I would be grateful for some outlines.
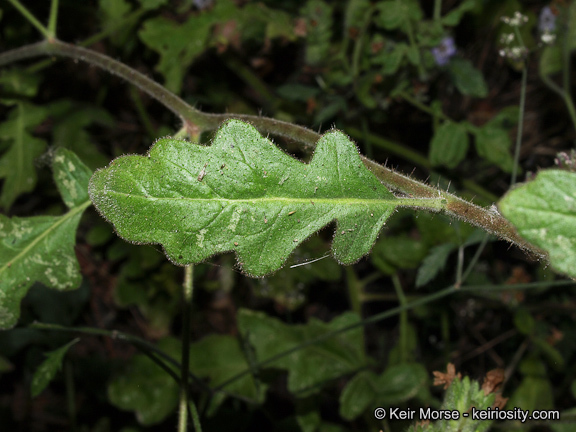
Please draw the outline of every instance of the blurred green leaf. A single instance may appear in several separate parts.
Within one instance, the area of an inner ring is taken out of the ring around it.
[[[378,2],[376,6],[379,13],[376,17],[374,21],[377,25],[387,30],[392,30],[403,27],[408,20],[417,21],[421,20],[423,17],[423,13],[420,4],[417,0],[403,0],[401,1],[389,0]]]
[[[397,43],[390,49],[386,47],[376,55],[372,59],[373,63],[377,64],[382,65],[381,73],[385,75],[391,75],[395,74],[398,70],[406,53],[407,53],[408,47],[405,43]]]
[[[363,345],[362,327],[354,329],[320,341],[311,346],[307,346],[266,365],[265,368],[276,368],[288,371],[288,389],[293,393],[305,394],[319,390],[318,386],[328,381],[357,370],[364,366],[366,362]],[[356,314],[348,312],[337,317],[329,323],[324,323],[315,319],[304,325],[288,325],[263,313],[241,309],[238,314],[238,325],[242,335],[254,348],[258,361],[264,361],[289,349],[294,349],[312,339],[319,337],[326,336],[331,332],[359,322],[359,318]]]
[[[375,380],[374,384],[379,391],[377,399],[378,406],[396,406],[418,395],[422,388],[428,386],[428,372],[422,364],[418,363],[403,363],[389,367],[379,376]]]
[[[184,75],[187,69],[195,59],[206,49],[211,29],[216,23],[224,23],[235,18],[236,14],[236,5],[230,0],[218,0],[212,8],[197,14],[193,14],[182,24],[164,17],[157,17],[146,20],[138,34],[143,43],[160,55],[160,61],[155,68],[165,77],[165,86],[170,90],[176,93],[180,92]]]
[[[320,93],[320,88],[314,87],[298,84],[292,83],[294,84],[285,84],[277,88],[277,94],[284,99],[290,100],[305,101],[311,98],[318,96]]]
[[[505,172],[512,172],[514,161],[510,151],[512,144],[508,131],[498,127],[494,127],[490,122],[475,131],[475,145],[478,154],[488,161],[498,166]]]
[[[332,7],[327,3],[321,0],[308,0],[306,4],[300,11],[301,15],[306,21],[306,63],[312,65],[318,65],[328,57],[332,32],[333,19],[332,18]]]
[[[47,358],[38,368],[33,375],[31,383],[31,394],[33,398],[37,397],[48,385],[54,378],[57,372],[61,369],[64,358],[69,348],[80,340],[79,338],[73,340],[64,346],[46,354]]]
[[[459,24],[462,18],[465,13],[474,9],[477,5],[477,0],[464,0],[441,19],[441,23],[446,26],[455,26]]]
[[[556,45],[548,46],[544,47],[539,60],[539,71],[540,75],[545,76],[551,75],[557,73],[561,71],[563,66],[562,57],[562,53],[561,48],[557,43]]]
[[[516,228],[520,235],[549,254],[552,267],[558,271],[576,277],[576,216],[576,173],[558,170],[545,170],[538,173],[535,179],[509,191],[499,203],[499,210]]]
[[[167,1],[169,0],[138,0],[142,8],[146,10],[152,10],[157,8],[169,2]]]
[[[440,126],[436,130],[430,144],[429,159],[433,166],[442,165],[452,169],[456,167],[465,157],[467,153],[469,145],[469,139],[466,126],[462,123],[455,123],[450,121],[446,121]]]
[[[31,135],[30,130],[45,120],[49,113],[48,107],[36,106],[26,102],[18,102],[14,108],[9,111],[7,120],[0,124],[0,140],[7,140],[10,144],[9,148],[0,159],[0,178],[5,178],[0,199],[0,206],[9,209],[18,196],[33,190],[37,181],[36,169],[33,161],[44,152],[47,142]]]
[[[376,374],[370,371],[363,371],[356,374],[345,386],[340,395],[340,407],[339,411],[341,416],[348,421],[353,420],[363,414],[367,409],[372,408],[378,395],[379,390],[376,384],[378,378]]]
[[[404,235],[400,236],[392,236],[382,237],[375,245],[371,254],[371,260],[381,271],[387,274],[392,274],[398,269],[412,269],[417,267],[427,254],[427,248],[420,240],[414,239]]]
[[[454,84],[460,92],[461,94],[474,97],[483,98],[488,95],[488,87],[481,72],[473,66],[471,62],[468,60],[456,58],[452,58],[448,65],[448,69],[452,77]]]
[[[436,277],[440,271],[444,269],[448,258],[452,251],[456,250],[456,245],[450,243],[446,243],[431,248],[422,262],[422,264],[418,269],[416,280],[416,287],[421,287],[425,285]]]
[[[553,409],[553,390],[550,381],[546,378],[534,376],[526,376],[511,396],[508,402],[508,406],[524,410],[548,410]]]
[[[524,308],[519,308],[516,312],[514,316],[514,323],[519,332],[525,335],[529,335],[533,334],[535,327],[535,323],[534,319],[530,313]]]
[[[226,335],[209,335],[191,345],[190,352],[190,371],[199,377],[210,379],[210,387],[215,388],[242,372],[251,368],[237,338]],[[212,411],[226,398],[226,394],[246,400],[252,403],[263,403],[267,387],[265,384],[258,382],[256,377],[248,374],[223,388],[226,393],[219,393],[214,396],[211,409]]]
[[[18,103],[18,99],[13,99],[6,96],[6,94],[13,94],[13,95],[27,98],[34,97],[37,93],[41,79],[39,75],[30,72],[23,69],[11,68],[13,69],[4,69],[0,70],[0,84],[2,88],[2,92],[1,103],[7,105],[13,105]]]
[[[136,354],[129,362],[123,372],[110,380],[108,384],[108,398],[111,403],[122,410],[134,411],[138,422],[146,426],[159,423],[175,411],[178,403],[178,386],[171,376],[146,356],[142,354]],[[180,355],[180,342],[171,338],[161,340],[157,347],[173,358],[178,359]],[[179,372],[170,366],[176,374]]]

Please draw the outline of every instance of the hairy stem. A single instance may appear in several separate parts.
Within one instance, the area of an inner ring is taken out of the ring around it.
[[[84,61],[116,75],[137,86],[179,116],[184,124],[185,129],[194,135],[207,130],[215,130],[226,119],[235,118],[249,122],[262,132],[291,139],[313,148],[320,134],[301,126],[274,119],[249,115],[223,114],[209,114],[199,111],[165,88],[144,75],[120,62],[100,53],[56,40],[47,40],[6,52],[0,55],[0,66],[24,59],[46,55],[58,55]],[[533,255],[543,258],[546,254],[520,237],[510,223],[497,212],[482,208],[446,192],[442,191],[382,166],[366,157],[362,157],[363,164],[369,169],[388,187],[410,198],[438,198],[446,200],[445,212],[482,228],[514,244]]]

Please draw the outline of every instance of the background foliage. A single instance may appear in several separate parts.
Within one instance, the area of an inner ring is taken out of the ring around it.
[[[204,111],[261,114],[327,131],[334,126],[353,137],[363,154],[489,207],[509,189],[515,166],[511,139],[516,131],[523,65],[528,73],[524,130],[518,168],[521,180],[546,167],[573,168],[574,125],[564,103],[540,78],[559,81],[563,68],[561,47],[575,48],[576,8],[572,2],[466,1],[275,1],[61,0],[58,38],[87,45],[146,73]],[[215,256],[195,267],[195,293],[190,370],[196,377],[194,394],[205,430],[349,431],[360,430],[405,430],[407,422],[374,420],[373,411],[376,406],[440,407],[443,391],[431,385],[431,371],[444,370],[449,361],[476,380],[495,367],[506,371],[503,395],[510,398],[508,408],[561,410],[563,422],[495,425],[505,429],[570,430],[569,413],[576,404],[574,287],[548,268],[465,223],[442,216],[401,209],[389,221],[368,258],[345,268],[328,255],[334,226],[321,231],[297,248],[283,269],[260,280],[244,277],[231,254]],[[181,270],[168,262],[159,247],[133,245],[120,240],[89,203],[86,190],[90,174],[120,154],[144,154],[156,138],[175,134],[180,126],[170,112],[115,77],[81,63],[51,59],[1,69],[0,177],[2,181],[0,224],[14,226],[2,240],[0,254],[18,250],[24,266],[46,276],[36,281],[3,265],[1,282],[19,286],[12,304],[1,303],[2,323],[16,324],[17,316],[7,316],[23,297],[17,327],[0,332],[0,426],[4,430],[154,431],[173,427],[178,391],[172,376],[135,348],[179,358]],[[0,4],[0,48],[3,52],[38,40],[37,31],[8,4]],[[370,321],[334,336],[330,333],[454,285],[462,286],[458,293]],[[499,56],[518,48],[505,37],[512,31],[500,18],[521,11],[529,20],[519,29],[528,54]],[[541,10],[549,5],[562,24],[556,45],[542,46]],[[34,321],[62,326],[98,328],[71,344],[72,334],[31,326]],[[274,139],[289,153],[308,162],[312,156],[288,140]],[[26,2],[36,17],[49,16],[49,2]],[[30,225],[44,233],[57,233],[58,242],[38,240]],[[522,207],[510,194],[502,206]],[[47,256],[71,263],[53,267]],[[288,356],[273,358],[283,350],[298,348]],[[558,171],[550,181],[559,182],[565,175]]]

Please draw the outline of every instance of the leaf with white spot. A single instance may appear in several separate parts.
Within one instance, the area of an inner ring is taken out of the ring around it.
[[[572,277],[576,277],[576,173],[560,170],[546,170],[540,172],[533,181],[528,182],[508,192],[500,202],[498,206],[500,211],[516,228],[521,236],[530,242],[544,250],[549,254],[550,262],[553,268]]]
[[[64,358],[70,347],[80,340],[77,338],[68,343],[68,344],[48,353],[46,359],[38,368],[34,374],[31,384],[31,393],[32,397],[38,396],[47,386],[53,379],[61,368]]]
[[[70,210],[62,216],[43,216],[20,218],[0,215],[0,329],[9,328],[15,325],[19,316],[20,302],[33,283],[37,281],[49,287],[60,290],[75,289],[80,285],[81,276],[74,249],[76,228],[84,211],[91,204],[87,197],[87,191],[89,175],[86,168],[72,152],[60,148],[55,154],[53,162],[54,178]]]
[[[345,264],[353,263],[369,252],[385,222],[400,201],[363,165],[355,145],[340,131],[327,132],[318,142],[314,156],[308,165],[285,154],[249,124],[231,119],[219,129],[212,145],[207,147],[176,139],[160,139],[145,156],[126,156],[116,159],[105,169],[97,171],[91,179],[89,190],[93,202],[102,215],[112,223],[121,237],[132,242],[161,244],[171,261],[181,265],[200,262],[217,253],[235,251],[242,269],[249,275],[262,276],[280,268],[297,246],[312,234],[333,221],[337,221],[332,251],[335,258]]]

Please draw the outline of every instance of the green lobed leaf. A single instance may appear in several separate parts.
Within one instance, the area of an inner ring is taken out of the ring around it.
[[[168,257],[174,262],[181,265],[200,262],[215,254],[235,250],[242,269],[249,275],[262,276],[280,268],[295,248],[309,236],[332,221],[337,220],[332,250],[334,257],[344,264],[353,263],[369,252],[381,228],[396,207],[395,198],[362,163],[356,147],[342,132],[330,131],[320,139],[310,164],[301,163],[285,154],[249,124],[231,119],[219,129],[212,145],[208,147],[172,139],[160,139],[150,150],[147,156],[126,156],[114,160],[108,168],[97,171],[91,179],[89,190],[93,202],[102,215],[113,223],[120,237],[133,242],[162,244]]]
[[[57,349],[46,354],[47,358],[38,368],[34,374],[31,383],[31,393],[32,397],[38,396],[48,385],[53,379],[61,368],[64,358],[70,347],[79,341],[78,337],[65,345]]]
[[[9,218],[0,214],[0,328],[8,328],[14,326],[18,318],[20,301],[34,282],[38,281],[47,286],[60,290],[73,289],[79,286],[81,277],[74,249],[76,228],[84,211],[90,204],[85,195],[88,185],[87,168],[69,151],[60,148],[56,153],[53,168],[55,180],[66,197],[68,204],[73,205],[67,213],[61,216],[42,216],[22,218],[17,217]],[[81,194],[85,198],[82,203],[79,199]],[[80,194],[73,198],[73,193]]]
[[[465,124],[448,121],[437,128],[431,141],[429,152],[429,157],[431,164],[435,166],[439,165],[443,165],[449,168],[455,168],[465,157],[467,153],[469,145],[469,138]]]
[[[288,371],[288,389],[294,393],[299,392],[314,391],[314,388],[328,380],[334,379],[363,367],[366,363],[363,345],[362,328],[358,328],[337,335],[295,351],[265,366],[267,368],[276,368]],[[311,339],[327,335],[333,331],[359,322],[359,316],[353,313],[344,313],[327,324],[313,318],[307,325],[288,325],[263,313],[241,309],[238,315],[238,325],[242,335],[254,348],[258,361],[263,361],[289,349],[295,348]]]
[[[500,211],[516,228],[519,234],[533,244],[548,252],[551,264],[553,268],[572,277],[576,277],[576,173],[559,170],[546,170],[540,172],[533,181],[528,182],[508,192],[500,202],[498,206]]]

